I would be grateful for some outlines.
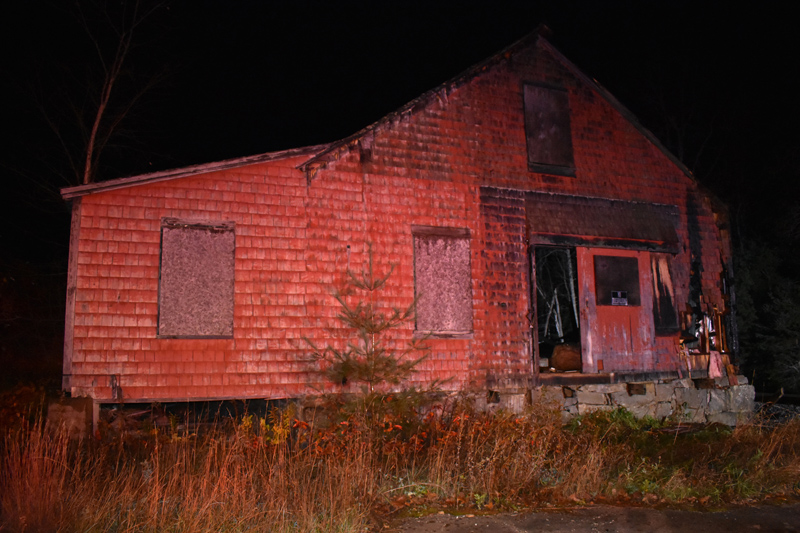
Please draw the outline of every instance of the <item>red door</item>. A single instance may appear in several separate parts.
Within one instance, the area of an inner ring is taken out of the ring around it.
[[[648,371],[653,369],[655,332],[652,314],[652,287],[649,252],[596,248],[577,248],[578,273],[580,289],[583,372],[623,372]]]

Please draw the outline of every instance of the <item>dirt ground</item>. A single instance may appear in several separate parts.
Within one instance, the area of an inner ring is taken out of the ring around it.
[[[572,509],[552,510],[486,516],[438,514],[419,518],[409,518],[390,525],[383,530],[387,533],[477,533],[482,532],[503,533],[552,532],[642,533],[693,532],[697,533],[784,532],[800,532],[800,503],[782,505],[768,505],[736,508],[717,512],[607,506],[603,505]]]

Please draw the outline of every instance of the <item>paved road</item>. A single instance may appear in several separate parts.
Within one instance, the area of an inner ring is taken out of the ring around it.
[[[721,512],[669,510],[605,506],[595,506],[565,511],[541,511],[526,513],[489,516],[468,516],[433,515],[421,518],[407,519],[383,531],[390,533],[479,533],[483,532],[502,533],[555,532],[640,533],[741,533],[754,532],[768,533],[800,532],[800,504],[778,506],[743,507]]]

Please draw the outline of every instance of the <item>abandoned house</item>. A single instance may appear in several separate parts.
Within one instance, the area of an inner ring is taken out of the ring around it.
[[[564,402],[565,411],[628,405],[639,396],[653,400],[641,411],[660,416],[679,405],[704,412],[713,399],[696,386],[704,377],[708,388],[726,390],[728,411],[738,413],[747,402],[730,393],[737,385],[731,354],[735,347],[727,271],[731,256],[726,208],[700,186],[688,170],[615,98],[563,56],[537,31],[347,138],[332,143],[65,188],[62,197],[73,202],[62,387],[73,397],[90,397],[94,403],[296,398],[351,388],[328,381],[305,340],[322,345],[345,341],[332,291],[346,279],[346,271],[363,269],[371,245],[379,272],[394,267],[378,305],[404,307],[418,300],[415,319],[391,334],[397,343],[426,334],[429,352],[412,379],[418,387],[444,379],[443,389],[475,391],[487,401],[512,406],[543,392]]]

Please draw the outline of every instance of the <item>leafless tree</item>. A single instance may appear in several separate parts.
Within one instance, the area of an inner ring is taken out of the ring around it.
[[[62,68],[61,86],[35,88],[33,97],[41,117],[55,138],[59,148],[66,160],[68,168],[59,172],[69,185],[88,184],[98,179],[99,162],[114,137],[120,135],[124,123],[145,94],[164,78],[164,71],[141,74],[135,71],[131,58],[133,51],[143,42],[143,27],[154,19],[155,14],[167,8],[164,2],[92,0],[78,0],[65,15],[73,18],[85,38],[86,47],[75,48],[86,55]]]
[[[82,182],[86,184],[94,180],[96,171],[96,162],[110,137],[130,110],[144,93],[156,82],[153,78],[149,80],[113,113],[109,108],[111,98],[133,44],[133,38],[138,26],[144,22],[161,4],[146,9],[137,1],[129,4],[131,8],[122,10],[121,19],[115,24],[113,20],[108,19],[109,24],[117,33],[118,41],[113,53],[109,54],[100,47],[97,39],[91,38],[103,71],[103,82],[86,146],[82,177]],[[81,21],[88,34],[92,36],[92,28],[84,15],[84,11],[80,10]]]

